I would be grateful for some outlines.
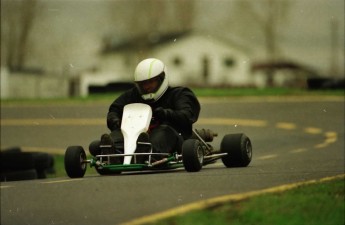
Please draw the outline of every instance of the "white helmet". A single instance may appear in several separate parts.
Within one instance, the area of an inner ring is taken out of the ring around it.
[[[166,67],[163,62],[157,59],[153,58],[149,58],[142,61],[138,64],[135,70],[134,77],[135,84],[139,91],[143,99],[149,101],[156,101],[164,94],[168,87],[168,78],[166,72]]]

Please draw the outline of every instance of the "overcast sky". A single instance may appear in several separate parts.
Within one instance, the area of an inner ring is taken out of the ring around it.
[[[328,73],[330,65],[331,49],[331,20],[336,21],[338,29],[337,32],[337,41],[338,51],[336,52],[338,69],[344,74],[344,7],[344,0],[290,0],[288,15],[279,31],[279,46],[282,50],[282,54],[293,60],[299,61],[320,70],[324,73]],[[218,0],[214,1],[204,0],[199,0],[197,9],[199,18],[196,22],[196,27],[211,31],[215,33],[227,35],[237,35],[231,33],[231,27],[228,29],[224,29],[224,25],[219,29],[220,24],[224,24],[224,20],[231,11],[232,7],[238,0]],[[251,35],[239,37],[246,40],[249,45],[262,44],[262,35],[256,31],[251,32],[244,32]],[[245,29],[249,26],[239,18],[235,22]]]
[[[34,65],[40,66],[45,60],[46,67],[59,69],[73,65],[73,68],[86,69],[91,67],[96,63],[92,57],[99,52],[102,38],[108,33],[120,36],[129,36],[125,34],[133,31],[133,27],[128,26],[128,18],[136,15],[131,11],[127,1],[123,0],[41,0],[44,4],[43,11],[37,21],[30,41],[34,47],[29,54],[42,57],[38,60],[30,62]],[[281,55],[288,59],[313,67],[325,74],[329,73],[331,53],[331,20],[337,21],[337,38],[338,48],[336,56],[338,69],[344,75],[344,0],[290,0],[287,18],[279,25],[279,36],[278,43]],[[242,41],[251,48],[256,49],[256,58],[258,53],[263,52],[263,36],[258,30],[252,29],[251,21],[245,20],[237,16],[235,20],[231,17],[234,12],[234,6],[239,0],[195,0],[194,27],[205,32],[210,36],[232,37],[236,36],[237,40]],[[267,0],[240,0],[256,4]],[[120,5],[116,8],[111,8],[114,2]],[[123,1],[128,5],[122,5]],[[131,13],[126,14],[128,9]]]

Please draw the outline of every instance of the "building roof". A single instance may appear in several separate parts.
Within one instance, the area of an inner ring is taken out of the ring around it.
[[[152,34],[138,36],[131,38],[121,40],[116,38],[110,38],[104,41],[105,42],[101,52],[104,54],[108,54],[113,52],[124,51],[128,51],[142,47],[152,47],[163,44],[171,42],[179,38],[187,35],[191,33],[190,31],[183,31],[185,32],[163,33],[150,33]]]
[[[207,37],[211,40],[231,46],[236,48],[247,53],[251,51],[248,46],[247,46],[242,43],[237,42],[239,41],[211,34],[212,35],[201,32],[197,32],[190,30],[186,30],[188,31],[165,33],[153,33],[146,35],[135,36],[135,37],[125,39],[121,39],[117,37],[113,37],[105,39],[102,51],[103,54],[110,54],[115,52],[136,50],[139,48],[150,48],[169,43],[172,43],[178,39],[186,37],[193,35],[199,35]]]
[[[316,71],[306,66],[295,62],[289,61],[278,61],[274,62],[267,62],[253,63],[251,68],[253,72],[258,71],[277,70],[283,70],[283,69],[287,70],[300,71],[310,75],[317,76],[319,76]]]

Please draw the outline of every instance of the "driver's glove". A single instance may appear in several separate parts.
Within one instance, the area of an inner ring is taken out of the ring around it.
[[[161,107],[159,107],[155,109],[153,113],[153,117],[156,119],[160,120],[161,121],[165,121],[167,118],[168,114],[168,110]]]
[[[108,128],[112,131],[120,129],[120,124],[121,126],[120,120],[117,118],[108,118],[107,121]]]

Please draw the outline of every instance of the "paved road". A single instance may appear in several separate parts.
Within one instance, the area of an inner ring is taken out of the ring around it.
[[[227,133],[245,132],[251,139],[254,149],[253,160],[249,167],[227,169],[220,163],[204,167],[199,173],[188,173],[183,170],[155,173],[133,173],[125,175],[107,177],[89,176],[74,180],[67,178],[1,183],[1,224],[117,224],[196,201],[223,195],[240,193],[285,184],[336,175],[344,173],[344,98],[278,98],[202,99],[202,110],[200,118],[195,128],[209,128],[220,133],[213,145],[218,148],[222,137]],[[54,152],[63,152],[67,145],[81,144],[86,148],[89,142],[97,138],[106,131],[104,117],[107,111],[107,103],[102,102],[93,104],[27,105],[9,105],[1,107],[1,146],[21,146],[29,150],[42,150]]]

